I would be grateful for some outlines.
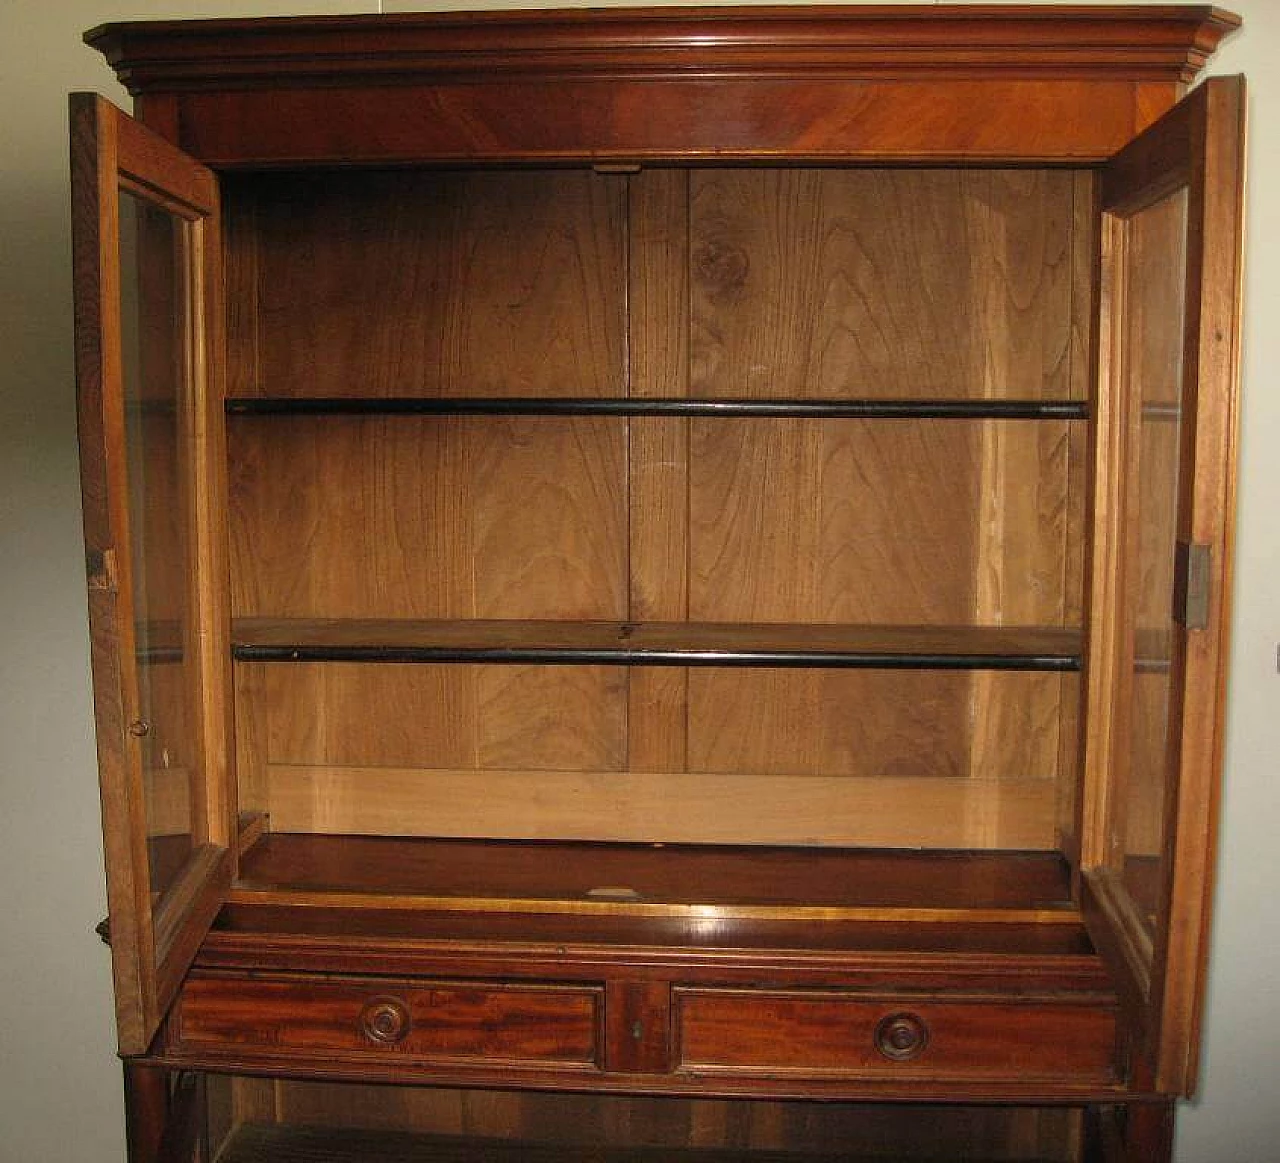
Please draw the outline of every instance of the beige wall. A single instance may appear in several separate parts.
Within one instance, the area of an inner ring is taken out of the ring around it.
[[[245,2],[200,5],[190,0],[126,4],[103,0],[0,0],[0,557],[0,1009],[0,1163],[109,1163],[123,1159],[120,1075],[113,1053],[108,956],[91,932],[104,911],[90,707],[75,454],[70,308],[65,92],[86,87],[125,100],[103,62],[78,41],[81,31],[103,21],[147,17],[377,10],[378,4]],[[1273,63],[1280,52],[1280,5],[1272,0],[1237,0],[1247,26],[1215,60],[1215,71],[1250,74],[1252,120],[1246,328],[1245,396],[1236,621],[1218,916],[1213,949],[1202,1097],[1180,1118],[1180,1163],[1260,1163],[1280,1156],[1280,902],[1271,840],[1280,824],[1280,679],[1275,670],[1280,634],[1280,266],[1280,82]],[[387,2],[387,11],[424,6]]]

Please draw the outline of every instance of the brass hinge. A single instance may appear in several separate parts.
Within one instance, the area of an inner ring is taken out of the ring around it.
[[[1208,624],[1210,579],[1212,560],[1211,547],[1207,544],[1178,541],[1176,545],[1173,608],[1173,620],[1188,630],[1204,630]]]

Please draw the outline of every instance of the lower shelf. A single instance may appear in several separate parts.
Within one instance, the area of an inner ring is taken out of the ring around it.
[[[929,851],[752,846],[608,844],[577,842],[444,840],[268,833],[251,845],[243,856],[234,902],[262,904],[284,899],[314,907],[426,908],[449,912],[578,914],[756,919],[961,919],[1031,924],[1065,920],[1072,912],[1068,866],[1058,853]]]
[[[379,1131],[253,1125],[239,1127],[217,1158],[217,1163],[837,1163],[890,1163],[892,1157],[881,1154],[873,1156],[798,1152],[655,1147],[641,1148],[572,1146]],[[1039,1158],[1001,1159],[999,1163],[1045,1163]],[[946,1157],[956,1163],[988,1163],[953,1154]]]

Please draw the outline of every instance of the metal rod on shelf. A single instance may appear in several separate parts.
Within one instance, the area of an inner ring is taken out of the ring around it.
[[[979,670],[1074,672],[1082,666],[1078,654],[948,653],[744,649],[739,650],[611,648],[589,647],[472,647],[412,645],[280,644],[237,643],[233,648],[234,660],[248,662],[482,663],[489,664],[705,667],[743,667],[801,669]]]
[[[910,419],[1043,419],[1084,420],[1090,415],[1088,402],[1057,399],[818,399],[800,398],[746,399],[598,397],[235,397],[225,401],[228,415],[256,416],[275,415],[347,416],[437,415],[590,416],[658,416]]]

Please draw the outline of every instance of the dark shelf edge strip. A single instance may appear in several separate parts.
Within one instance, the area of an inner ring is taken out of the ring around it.
[[[570,397],[450,398],[236,397],[225,400],[226,414],[251,416],[274,415],[352,416],[427,415],[610,416],[685,416],[835,418],[1042,419],[1085,420],[1089,415],[1089,405],[1084,401],[1003,399],[999,400],[891,400],[733,399]]]
[[[788,651],[647,650],[592,648],[470,648],[236,644],[231,651],[235,660],[245,662],[481,663],[496,664],[703,667],[752,667],[790,669],[983,670],[1076,672],[1082,668],[1079,655],[982,653],[978,654]]]

